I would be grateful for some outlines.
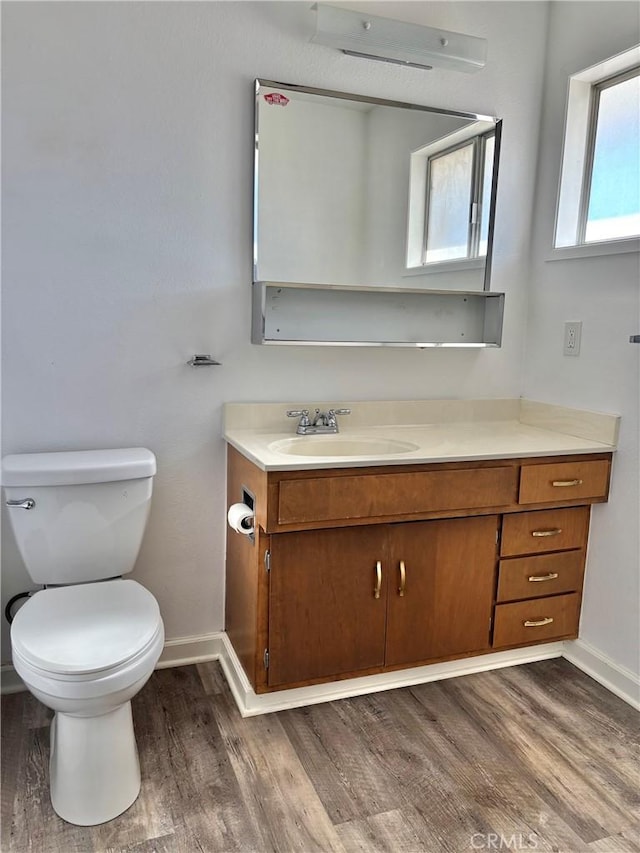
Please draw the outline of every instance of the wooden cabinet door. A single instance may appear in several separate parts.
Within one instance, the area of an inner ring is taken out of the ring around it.
[[[386,652],[386,665],[391,666],[411,663],[489,649],[490,627],[496,568],[498,516],[487,516],[390,525],[390,555]]]
[[[387,527],[381,525],[277,534],[272,535],[269,601],[269,686],[297,683],[384,666],[384,654],[387,584]]]

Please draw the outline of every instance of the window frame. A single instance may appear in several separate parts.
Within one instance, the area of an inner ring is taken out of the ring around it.
[[[600,91],[636,75],[640,67],[640,44],[569,76],[563,136],[563,144],[559,172],[555,219],[551,239],[551,248],[545,260],[559,260],[640,251],[640,235],[585,242],[592,177]]]
[[[590,98],[583,177],[578,213],[577,246],[590,245],[600,242],[607,243],[625,239],[636,239],[640,237],[640,233],[626,237],[615,236],[609,240],[597,241],[592,240],[586,241],[586,234],[593,181],[593,172],[600,103],[600,97],[603,91],[635,77],[640,77],[640,64],[591,84]]]
[[[492,128],[481,134],[460,141],[427,157],[425,189],[425,205],[422,247],[422,267],[428,267],[433,264],[439,264],[471,262],[487,257],[488,247],[484,254],[480,254],[480,240],[485,211],[483,197],[486,143],[488,138],[494,138],[494,161],[496,149],[495,145],[496,129]],[[445,260],[427,261],[428,250],[429,216],[432,184],[431,179],[431,163],[468,146],[472,146],[472,159],[467,220],[467,247],[465,255]],[[485,214],[490,215],[490,208]],[[491,201],[489,197],[489,209]]]

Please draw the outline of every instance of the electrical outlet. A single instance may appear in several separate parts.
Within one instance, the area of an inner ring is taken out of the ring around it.
[[[564,327],[564,343],[563,354],[566,356],[578,356],[580,352],[581,335],[582,325],[582,321],[575,321],[573,322],[565,322]]]

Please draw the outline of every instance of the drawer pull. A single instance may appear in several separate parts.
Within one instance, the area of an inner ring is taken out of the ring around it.
[[[583,481],[582,479],[573,479],[571,480],[558,480],[552,481],[552,487],[569,487],[582,485]]]
[[[374,598],[378,599],[380,598],[382,582],[382,570],[381,561],[376,561],[376,583],[374,589]]]
[[[398,593],[401,598],[405,595],[406,583],[406,568],[405,563],[402,559],[399,564],[400,578],[400,585],[398,588]]]
[[[530,534],[534,537],[549,537],[561,534],[563,530],[560,528],[553,528],[551,529],[535,530]]]
[[[557,579],[560,575],[556,572],[551,572],[546,575],[540,576],[529,576],[528,579],[529,582],[540,582]]]
[[[523,622],[524,627],[535,627],[544,626],[553,623],[554,619],[553,617],[547,617],[540,620],[527,620]]]

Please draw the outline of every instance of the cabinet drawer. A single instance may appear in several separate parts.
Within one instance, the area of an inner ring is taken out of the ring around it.
[[[569,594],[515,603],[496,605],[493,644],[493,649],[524,644],[533,644],[555,638],[577,636],[579,621],[580,595],[576,593]]]
[[[565,501],[574,499],[599,498],[606,499],[609,485],[610,462],[606,460],[589,460],[591,461],[565,462],[547,464],[522,466],[518,502],[524,504]]]
[[[572,508],[525,512],[504,515],[500,552],[501,556],[509,556],[531,554],[580,548],[586,545],[589,519],[589,506]]]
[[[582,586],[585,554],[584,549],[564,552],[504,560],[500,560],[497,601],[513,601],[581,590]]]
[[[459,469],[391,474],[380,474],[283,480],[279,485],[278,506],[278,524],[286,524],[361,518],[391,517],[441,511],[500,507],[512,503],[517,493],[517,468],[504,466],[470,469]]]

